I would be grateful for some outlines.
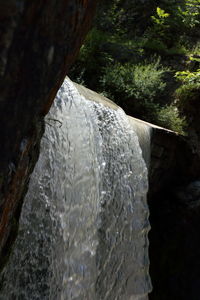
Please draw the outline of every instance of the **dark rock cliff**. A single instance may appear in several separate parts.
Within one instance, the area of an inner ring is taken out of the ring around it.
[[[156,129],[152,131],[151,148],[151,160],[149,178],[149,193],[148,200],[150,211],[150,216],[151,230],[149,234],[150,250],[150,274],[153,286],[153,291],[148,298],[151,300],[189,300],[199,300],[200,256],[199,248],[200,244],[199,224],[200,214],[200,154],[198,150],[191,141],[190,137],[186,138],[169,131],[160,129]]]
[[[37,159],[40,139],[43,132],[43,117],[48,111],[58,89],[77,54],[90,25],[95,8],[96,0],[37,0],[33,1],[19,0],[0,0],[0,141],[0,154],[1,160],[0,169],[0,260],[3,264],[14,235],[22,201],[31,172]]]

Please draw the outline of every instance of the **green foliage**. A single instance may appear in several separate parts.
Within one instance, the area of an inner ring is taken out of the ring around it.
[[[169,105],[159,109],[157,112],[157,123],[158,125],[163,127],[168,128],[181,134],[185,134],[185,130],[187,127],[187,123],[185,117],[181,117],[180,113],[175,105]]]
[[[200,84],[199,82],[197,83],[183,84],[176,90],[175,95],[177,102],[178,106],[182,109],[180,110],[184,110],[184,107],[190,102],[199,101],[200,97]]]
[[[192,115],[195,115],[196,108],[198,112],[198,110],[200,98],[200,69],[195,70],[191,71],[189,70],[179,71],[175,73],[175,78],[177,78],[182,84],[175,92],[175,96],[177,104],[177,105],[181,111],[185,114],[187,118],[189,123],[190,123],[193,118]],[[197,57],[190,56],[189,59],[190,61],[195,63],[195,64],[199,65],[200,59]]]
[[[169,38],[168,36],[169,34],[169,29],[170,27],[169,22],[169,18],[170,14],[166,12],[162,9],[159,6],[158,8],[157,6],[155,15],[151,16],[151,17],[153,24],[148,30],[147,33],[148,37],[149,35],[149,40],[155,39],[161,46],[161,44],[165,46],[166,49],[166,43]]]
[[[192,72],[188,70],[184,71],[179,71],[175,73],[175,77],[180,80],[185,84],[187,84],[200,83],[200,69],[196,70],[198,71],[194,71]]]
[[[194,44],[191,50],[191,53],[194,55],[200,55],[200,43],[198,40],[198,42]]]
[[[150,0],[146,1],[140,0],[100,0],[94,26],[81,49],[79,58],[69,74],[72,79],[102,93],[116,102],[129,114],[157,124],[179,132],[184,132],[185,120],[178,111],[184,112],[184,105],[192,99],[199,99],[200,61],[200,0]],[[159,56],[160,60],[152,59]]]
[[[200,0],[186,0],[185,2],[185,6],[183,7],[178,6],[177,14],[180,18],[182,22],[182,23],[185,27],[190,29],[194,28],[200,24],[199,13],[200,15]]]
[[[193,83],[189,84],[185,84],[181,86],[177,89],[175,94],[176,98],[177,106],[179,109],[184,115],[189,125],[190,126],[194,128],[198,127],[199,108],[200,102],[200,83]]]
[[[165,27],[166,26],[168,27],[168,25],[166,25],[166,18],[167,18],[171,15],[168,13],[167,13],[159,7],[157,7],[156,10],[157,15],[155,16],[151,16],[151,18],[156,26],[159,26],[159,30],[160,30],[164,27],[163,26]]]
[[[108,67],[105,68],[105,72],[102,77],[101,82],[104,88],[118,94],[123,95],[128,98],[133,98],[137,100],[146,101],[153,101],[154,99],[162,94],[165,88],[166,84],[163,82],[162,77],[165,71],[167,70],[161,67],[158,59],[155,63],[133,65],[128,63],[123,65],[119,63],[115,63],[115,64],[112,68]]]
[[[117,33],[122,36],[122,34],[132,38],[138,35],[142,35],[150,23],[150,18],[155,8],[155,1],[153,0],[144,1],[140,0],[109,0],[111,1],[104,0],[99,1],[99,6],[97,10],[97,16],[95,24],[97,28],[111,33],[112,35]]]
[[[165,48],[175,47],[182,37],[181,33],[184,37],[186,32],[193,30],[194,32],[199,29],[200,21],[199,14],[200,16],[200,0],[189,1],[183,1],[178,5],[174,5],[172,11],[172,5],[170,13],[164,9],[159,7],[156,8],[155,14],[150,17],[153,23],[147,30],[147,34],[150,40],[154,39],[160,44],[165,45]],[[170,9],[170,6],[163,3],[164,6],[166,6],[166,9]]]
[[[200,58],[197,58],[192,56],[188,58],[191,60],[189,61],[194,61],[199,63],[200,62]]]
[[[128,63],[124,64],[116,63],[111,67],[106,67],[102,76],[101,81],[102,89],[108,91],[108,96],[116,102],[126,110],[127,105],[129,109],[129,115],[133,111],[136,116],[146,120],[149,122],[153,122],[157,123],[157,113],[160,107],[159,103],[163,96],[166,88],[166,84],[163,79],[164,74],[169,70],[161,66],[159,58],[155,61],[150,63],[143,62],[145,63],[136,65]]]

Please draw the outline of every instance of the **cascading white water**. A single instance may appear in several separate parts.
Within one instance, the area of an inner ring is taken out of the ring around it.
[[[151,288],[148,272],[148,242],[147,235],[149,228],[146,194],[148,188],[147,177],[147,169],[143,160],[137,137],[126,116],[121,109],[116,111],[99,104],[87,100],[81,96],[70,80],[66,79],[58,93],[54,104],[46,119],[46,129],[41,144],[41,151],[39,160],[31,177],[29,188],[22,211],[18,237],[8,264],[1,275],[1,285],[0,300],[129,300],[148,299],[147,295]]]

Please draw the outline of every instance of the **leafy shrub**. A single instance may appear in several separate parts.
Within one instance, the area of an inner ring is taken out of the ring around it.
[[[190,29],[194,28],[199,25],[200,25],[199,12],[200,14],[200,1],[198,0],[186,0],[185,2],[185,6],[183,7],[178,7],[177,15],[179,14],[180,17],[183,25],[185,25],[185,27]]]
[[[193,46],[191,50],[192,54],[195,55],[200,55],[200,42],[199,41],[194,45]]]
[[[183,71],[179,71],[175,73],[175,77],[183,84],[175,91],[175,96],[177,105],[182,113],[186,116],[189,125],[190,124],[191,125],[195,119],[198,123],[199,116],[198,118],[199,113],[200,101],[200,69],[195,70],[197,71],[188,71],[190,70]],[[200,61],[200,59],[192,56],[190,58],[191,61],[195,61],[198,65]],[[192,126],[197,127],[199,126],[193,124]]]
[[[177,42],[177,36],[176,38],[177,33],[176,31],[172,32],[172,28],[174,24],[174,17],[163,9],[157,6],[156,10],[155,15],[151,16],[152,24],[148,29],[146,33],[148,37],[148,40],[150,44],[152,40],[156,41],[159,45],[159,47],[166,48],[173,47],[175,42]],[[157,49],[152,49],[155,50]]]
[[[106,67],[104,75],[102,77],[101,82],[105,90],[109,90],[112,95],[112,91],[127,98],[133,98],[137,100],[142,100],[151,101],[155,100],[155,98],[160,96],[163,92],[166,85],[161,78],[166,71],[160,64],[158,59],[155,63],[143,64],[134,65],[127,63],[123,65],[119,63],[115,63],[115,65]]]
[[[158,36],[163,37],[165,36],[166,32],[166,31],[169,27],[169,24],[167,24],[167,21],[170,15],[170,14],[165,12],[164,10],[159,7],[157,7],[156,10],[156,16],[153,16],[151,17],[153,21],[154,27],[153,25],[153,30]]]
[[[157,113],[157,125],[164,127],[177,132],[181,134],[185,134],[185,130],[187,126],[187,123],[185,117],[181,117],[179,112],[176,106],[172,105],[167,105],[169,106],[162,107]]]
[[[200,11],[200,0],[196,0],[190,1],[191,0],[186,0],[181,3],[172,3],[168,5],[165,3],[160,3],[162,6],[162,8],[158,7],[156,9],[154,15],[151,16],[152,23],[147,30],[146,34],[148,37],[148,42],[146,46],[150,48],[152,45],[152,40],[154,40],[154,46],[155,46],[155,41],[157,41],[159,47],[167,49],[174,48],[174,50],[182,47],[177,47],[182,37],[186,40],[186,33],[190,36],[192,32],[198,32],[200,23],[200,17],[199,19]],[[154,50],[160,50],[155,48],[151,48]],[[163,6],[165,7],[163,10]]]
[[[188,70],[184,71],[180,71],[176,72],[175,77],[180,80],[185,84],[189,84],[200,83],[200,69],[199,69],[196,71],[192,72]]]
[[[164,73],[169,70],[160,65],[160,60],[158,59],[151,63],[146,63],[134,65],[135,64],[125,63],[126,64],[115,63],[114,66],[107,66],[104,71],[101,81],[102,90],[107,91],[107,95],[121,106],[126,112],[126,113],[134,116],[140,118],[147,120],[149,122],[156,122],[157,118],[157,112],[159,109],[159,103],[163,97],[166,86],[166,84],[163,79]]]
[[[190,84],[184,84],[177,89],[175,93],[175,96],[177,100],[177,104],[180,108],[184,108],[189,102],[193,102],[200,99],[200,83],[192,83]]]
[[[179,106],[184,111],[187,106],[191,103],[195,103],[195,100],[199,102],[200,94],[200,69],[195,70],[197,71],[188,71],[190,70],[176,72],[175,76],[178,80],[182,82],[182,85],[176,90],[175,94],[176,100],[177,98],[177,103]],[[198,57],[197,59],[192,57],[191,59],[196,61],[196,59],[198,63],[199,61]]]
[[[177,89],[175,94],[177,103],[176,104],[180,111],[184,114],[186,119],[187,119],[188,127],[195,128],[196,131],[199,127],[199,122],[200,102],[200,83],[191,83],[189,84],[184,84]]]

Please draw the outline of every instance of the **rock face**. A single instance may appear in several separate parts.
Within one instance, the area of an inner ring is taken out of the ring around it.
[[[12,240],[16,228],[15,219],[18,219],[21,204],[28,180],[30,174],[38,157],[38,148],[40,139],[43,132],[43,117],[48,111],[58,89],[77,54],[90,25],[95,8],[96,0],[63,0],[57,1],[51,0],[47,1],[39,0],[32,1],[20,0],[0,0],[0,141],[0,155],[1,159],[0,172],[0,265],[5,260],[5,256],[8,252],[7,247]]]
[[[199,287],[200,269],[199,265],[200,257],[199,249],[200,245],[199,225],[200,213],[200,185],[199,181],[200,159],[199,151],[195,151],[190,139],[179,136],[172,132],[164,131],[160,129],[152,130],[151,145],[151,160],[149,178],[149,184],[150,188],[148,200],[150,211],[150,218],[151,230],[149,234],[150,250],[150,273],[153,287],[153,291],[148,298],[151,300],[159,300],[178,299],[182,300],[193,299],[199,299]]]
[[[199,180],[200,160],[200,153],[194,149],[193,144],[189,138],[182,137],[173,132],[148,124],[152,127],[151,134],[151,152],[149,170],[149,188],[148,201],[150,212],[150,219],[151,229],[149,233],[149,244],[150,274],[152,282],[153,290],[149,297],[150,300],[163,300],[176,299],[185,300],[190,299],[194,300],[199,299],[200,257],[199,247],[200,247],[199,223],[200,217],[200,184]]]
[[[150,271],[153,287],[153,291],[148,298],[151,300],[159,300],[178,299],[182,300],[193,299],[195,300],[199,298],[199,287],[200,269],[199,265],[200,257],[199,249],[200,245],[199,225],[200,213],[200,207],[199,203],[200,199],[199,176],[200,163],[199,154],[194,152],[189,143],[183,138],[172,133],[170,133],[164,137],[162,132],[157,131],[152,138],[152,148],[150,178],[150,185],[149,202],[151,230],[149,234],[150,250]]]

